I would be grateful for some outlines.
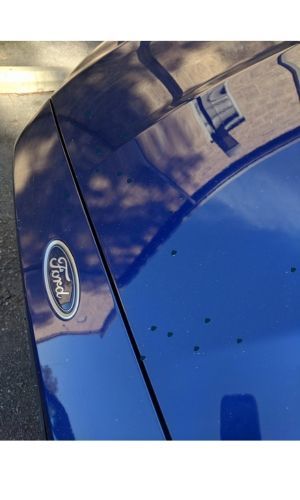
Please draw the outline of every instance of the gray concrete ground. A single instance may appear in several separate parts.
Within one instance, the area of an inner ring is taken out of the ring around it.
[[[0,213],[0,439],[43,439],[45,436],[39,395],[27,323],[16,239],[14,212],[12,175],[13,148],[15,140],[27,123],[51,95],[51,92],[28,94],[0,94],[0,190],[1,194]],[[52,66],[66,68],[70,71],[100,42],[0,42],[0,66]]]

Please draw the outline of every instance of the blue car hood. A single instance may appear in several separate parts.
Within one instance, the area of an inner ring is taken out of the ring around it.
[[[292,395],[299,392],[291,378],[291,371],[298,376],[299,322],[298,294],[299,280],[296,270],[300,252],[298,234],[299,152],[299,82],[300,50],[298,46],[278,52],[239,71],[229,72],[205,85],[186,85],[195,73],[172,67],[157,49],[126,46],[116,50],[96,68],[90,68],[54,96],[52,102],[74,175],[132,332],[172,437],[182,439],[287,438],[300,434],[296,421],[300,418],[300,405]],[[109,87],[106,80],[113,74]]]
[[[17,142],[15,157],[15,187],[17,222],[29,315],[34,337],[43,397],[51,436],[60,439],[162,439],[295,439],[300,437],[299,371],[300,325],[299,293],[300,285],[299,195],[300,185],[300,50],[299,45],[263,43],[258,54],[256,43],[239,43],[129,42],[119,46],[80,72],[57,92]],[[79,273],[80,299],[70,318],[59,317],[53,308],[43,277],[47,271],[47,251],[58,242],[70,257],[70,272]]]

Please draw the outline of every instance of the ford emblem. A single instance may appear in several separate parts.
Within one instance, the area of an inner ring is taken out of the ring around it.
[[[61,318],[65,320],[70,319],[75,315],[79,305],[80,289],[78,273],[74,259],[68,247],[62,241],[56,240],[52,240],[48,245],[45,252],[43,269],[45,286],[48,297],[51,305],[56,314]]]

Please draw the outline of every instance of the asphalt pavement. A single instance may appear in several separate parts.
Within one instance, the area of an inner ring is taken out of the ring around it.
[[[12,168],[13,160],[13,149],[16,139],[27,123],[38,111],[44,103],[51,96],[52,92],[16,93],[15,85],[12,92],[1,93],[1,81],[0,84],[0,234],[0,428],[0,440],[30,440],[45,439],[45,434],[40,399],[26,314],[15,227]],[[3,66],[9,67],[18,66],[26,67],[31,66],[43,68],[61,68],[61,74],[66,74],[76,67],[83,58],[90,53],[99,42],[0,42],[0,72]]]

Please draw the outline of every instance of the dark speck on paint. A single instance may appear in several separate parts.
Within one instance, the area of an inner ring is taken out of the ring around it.
[[[195,345],[194,348],[194,352],[198,352],[200,349],[201,348],[197,345]]]
[[[296,267],[294,266],[291,267],[291,272],[296,272]]]
[[[173,332],[171,331],[170,330],[167,334],[168,337],[172,337],[173,336]]]
[[[177,250],[173,249],[171,252],[171,255],[174,256],[177,254]]]
[[[208,317],[207,316],[204,320],[205,324],[207,324],[211,322],[211,319]]]
[[[238,344],[242,342],[244,340],[241,338],[237,338],[236,341]]]
[[[150,329],[151,331],[155,331],[157,328],[157,326],[155,325],[151,325]]]

